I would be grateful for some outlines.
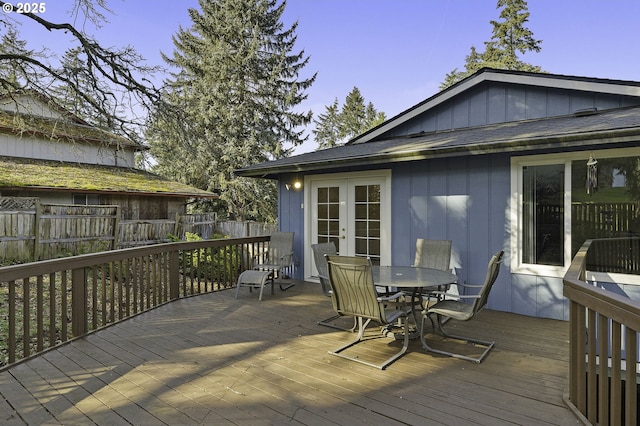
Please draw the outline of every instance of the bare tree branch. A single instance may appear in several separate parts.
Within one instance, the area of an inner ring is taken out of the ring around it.
[[[113,130],[135,140],[139,139],[139,129],[144,123],[148,111],[161,101],[160,90],[152,83],[150,78],[158,69],[144,65],[143,58],[130,46],[122,48],[105,48],[92,37],[69,23],[52,22],[35,13],[24,13],[0,16],[0,23],[9,28],[15,27],[18,18],[42,27],[51,32],[63,32],[72,36],[77,42],[77,52],[82,58],[84,67],[74,70],[82,75],[86,86],[81,87],[69,75],[70,70],[65,70],[63,66],[51,63],[57,58],[33,53],[23,55],[12,52],[0,52],[0,64],[11,64],[12,69],[20,69],[24,81],[12,81],[10,76],[0,74],[0,86],[6,91],[18,88],[34,89],[46,94],[53,88],[63,86],[71,93],[90,105],[102,118],[101,123],[109,123]],[[81,15],[97,25],[106,20],[100,9],[110,12],[106,7],[106,0],[75,0],[72,12],[77,18]],[[0,8],[10,3],[0,0]]]

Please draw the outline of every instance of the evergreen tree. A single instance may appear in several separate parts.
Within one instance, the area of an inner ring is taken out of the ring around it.
[[[529,19],[529,14],[526,0],[498,0],[497,9],[503,8],[499,16],[502,21],[489,21],[493,27],[491,40],[485,43],[485,51],[480,53],[472,45],[470,53],[465,59],[465,71],[455,69],[446,75],[440,86],[441,90],[446,88],[474,73],[483,67],[534,72],[542,72],[541,68],[524,62],[518,58],[518,53],[537,52],[541,50],[541,40],[534,39],[532,31],[525,26]]]
[[[25,69],[28,65],[18,61],[0,61],[0,79],[3,83],[0,89],[2,93],[8,93],[22,88],[26,85],[28,77],[31,71],[29,68]],[[9,28],[0,41],[0,51],[5,55],[12,55],[16,57],[20,57],[33,58],[34,52],[26,48],[26,41],[19,39],[17,31],[13,28]]]
[[[354,87],[346,97],[345,102],[338,114],[338,100],[336,99],[332,105],[326,107],[325,113],[320,115],[317,120],[314,120],[315,128],[312,132],[318,145],[317,149],[322,149],[339,145],[361,134],[383,122],[387,119],[384,112],[378,112],[371,102],[365,105],[365,100],[358,88]]]
[[[326,107],[325,113],[319,115],[317,120],[314,118],[315,128],[311,131],[314,135],[315,140],[318,144],[317,149],[321,149],[330,148],[335,146],[340,142],[339,117],[339,107],[338,100],[336,97],[334,103]]]
[[[315,75],[305,79],[299,77],[308,60],[303,52],[293,53],[296,37],[297,22],[285,30],[281,20],[287,1],[278,4],[278,0],[199,0],[200,10],[188,9],[193,26],[189,29],[181,28],[173,38],[175,48],[172,56],[164,56],[166,61],[178,69],[166,84],[165,99],[170,108],[158,108],[153,115],[148,136],[153,156],[157,162],[154,171],[194,186],[219,193],[221,202],[213,206],[221,215],[236,219],[275,220],[277,202],[275,184],[261,180],[233,177],[233,170],[249,165],[288,156],[294,147],[304,142],[303,127],[311,121],[311,112],[293,111],[306,97],[305,91],[315,81]]]

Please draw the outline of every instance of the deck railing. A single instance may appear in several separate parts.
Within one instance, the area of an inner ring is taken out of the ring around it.
[[[640,330],[640,303],[587,282],[587,258],[589,252],[599,245],[600,240],[588,240],[583,245],[574,258],[571,265],[564,278],[564,296],[570,300],[570,353],[569,402],[593,424],[605,425],[612,424],[637,424],[638,416],[637,402],[638,398],[637,382],[638,344],[638,330]],[[633,244],[634,238],[625,239],[627,244]]]
[[[0,268],[0,369],[92,331],[135,315],[175,299],[219,290],[235,286],[239,273],[249,268],[253,253],[263,253],[270,236],[180,242],[117,250],[11,266]]]

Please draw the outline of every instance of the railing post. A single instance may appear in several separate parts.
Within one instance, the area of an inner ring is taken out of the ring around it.
[[[169,283],[170,299],[173,300],[180,298],[179,287],[179,253],[178,249],[170,251],[169,258]]]
[[[88,317],[87,313],[88,305],[86,287],[86,268],[72,269],[72,333],[75,338],[88,332]]]

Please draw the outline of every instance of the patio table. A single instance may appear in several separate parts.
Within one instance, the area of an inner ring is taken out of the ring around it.
[[[372,268],[374,283],[378,286],[396,287],[396,288],[416,291],[420,289],[427,289],[438,290],[453,283],[457,283],[457,276],[448,271],[444,271],[436,269],[408,266],[373,266]]]
[[[448,271],[444,271],[436,269],[408,266],[372,266],[373,278],[375,285],[394,288],[400,290],[411,291],[411,305],[412,315],[416,324],[420,324],[415,308],[416,304],[413,303],[417,295],[423,291],[443,291],[448,289],[449,285],[457,282],[457,276]],[[412,338],[419,337],[416,335],[411,335]]]

